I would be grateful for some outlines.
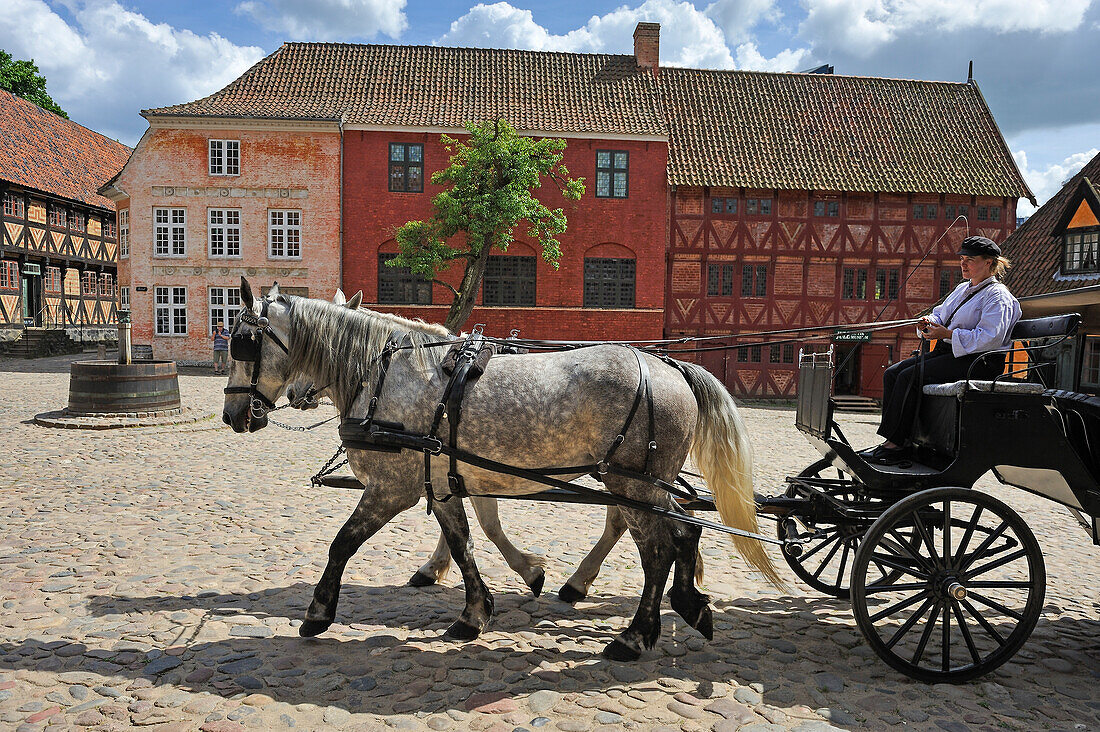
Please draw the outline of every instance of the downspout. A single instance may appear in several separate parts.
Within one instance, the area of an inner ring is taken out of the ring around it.
[[[338,245],[338,278],[337,287],[341,289],[344,287],[343,276],[344,233],[344,132],[345,114],[341,114],[338,120],[338,126],[340,138],[339,163],[339,222]]]

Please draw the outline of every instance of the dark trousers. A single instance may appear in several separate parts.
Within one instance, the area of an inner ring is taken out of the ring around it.
[[[910,357],[887,368],[884,374],[884,387],[882,417],[878,434],[897,445],[904,445],[912,430],[921,391],[923,385],[949,383],[966,378],[972,363],[978,358],[977,354],[957,358],[953,356],[949,345],[945,344],[924,356],[923,383],[921,377],[919,356]],[[1004,353],[984,357],[974,370],[970,378],[986,380],[991,379],[1003,372],[1005,359]]]

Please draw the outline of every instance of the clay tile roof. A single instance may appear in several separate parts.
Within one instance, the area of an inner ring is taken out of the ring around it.
[[[1062,239],[1051,234],[1063,216],[1068,202],[1077,190],[1082,179],[1086,179],[1096,188],[1100,189],[1100,153],[1074,176],[1049,200],[1008,237],[1002,244],[1003,253],[1014,263],[1006,278],[1006,283],[1017,297],[1056,292],[1100,284],[1100,276],[1060,275]]]
[[[131,152],[129,147],[37,106],[4,90],[0,90],[0,180],[113,211],[115,206],[110,200],[97,194],[98,187],[124,166]]]
[[[675,185],[710,185],[760,188],[884,192],[953,193],[1012,197],[1031,196],[976,85],[849,76],[661,68],[659,83],[667,112],[670,140],[668,183]]]
[[[464,48],[314,43],[287,43],[219,92],[193,102],[143,111],[146,118],[167,115],[329,120],[343,119],[348,124],[424,127],[461,127],[465,122],[504,117],[520,130],[666,136],[667,132],[652,74],[636,65],[634,56]]]

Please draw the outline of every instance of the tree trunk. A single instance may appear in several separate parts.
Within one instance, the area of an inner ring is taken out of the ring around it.
[[[453,301],[444,324],[447,329],[457,334],[470,316],[475,305],[482,283],[487,266],[487,261],[492,248],[487,242],[477,257],[468,261],[458,293]]]

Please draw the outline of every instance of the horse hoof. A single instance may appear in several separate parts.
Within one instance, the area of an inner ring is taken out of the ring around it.
[[[313,637],[327,630],[331,626],[331,621],[305,620],[299,628],[299,635],[302,637]]]
[[[636,660],[641,656],[640,652],[617,639],[615,639],[605,647],[602,653],[605,657],[615,661],[627,662]]]
[[[573,604],[586,598],[586,593],[576,589],[571,585],[567,583],[560,588],[558,592],[558,596],[560,600],[569,604]]]
[[[713,627],[712,612],[709,606],[704,606],[697,621],[697,623],[694,627],[709,641],[713,641]]]
[[[541,570],[537,577],[531,582],[528,585],[532,592],[534,597],[539,597],[544,585],[545,579],[545,573]]]
[[[480,634],[481,630],[461,620],[458,620],[450,626],[444,635],[447,638],[460,641],[468,641],[476,639]]]
[[[418,570],[409,580],[408,585],[414,587],[422,587],[434,585],[437,581],[430,576]]]

